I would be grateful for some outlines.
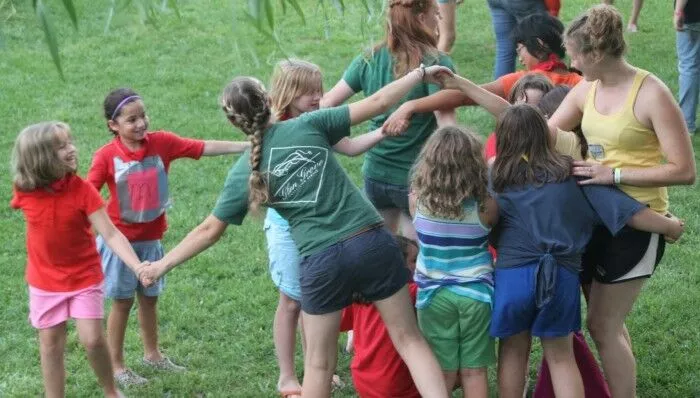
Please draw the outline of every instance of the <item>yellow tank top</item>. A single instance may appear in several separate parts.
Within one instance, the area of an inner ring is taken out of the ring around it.
[[[582,130],[588,142],[590,156],[597,161],[611,168],[623,168],[627,167],[640,168],[652,167],[661,164],[663,157],[657,137],[654,131],[646,127],[638,121],[633,112],[634,104],[643,81],[648,76],[650,72],[638,69],[631,88],[621,109],[613,114],[607,115],[600,114],[595,108],[594,102],[598,81],[593,82],[589,91],[585,102],[581,124]],[[661,213],[666,213],[668,209],[668,195],[666,187],[637,187],[622,184],[619,188],[642,203],[646,204],[655,211]]]

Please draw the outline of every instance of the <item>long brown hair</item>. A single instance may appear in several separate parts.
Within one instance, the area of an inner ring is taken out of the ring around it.
[[[496,128],[497,146],[497,155],[493,168],[493,187],[495,192],[502,192],[507,188],[512,186],[537,185],[548,183],[565,181],[570,175],[571,165],[571,158],[556,152],[549,144],[549,129],[542,113],[536,108],[528,104],[512,105],[502,113],[498,120]]]
[[[303,95],[316,92],[323,92],[322,76],[320,68],[316,65],[306,61],[295,59],[285,59],[278,62],[273,72],[269,94],[273,111],[277,120],[281,120],[286,113],[288,113],[290,104],[297,98]]]
[[[251,174],[249,180],[249,206],[253,212],[257,211],[261,204],[266,204],[269,200],[267,178],[260,171],[260,162],[262,154],[263,135],[271,116],[271,112],[269,104],[269,98],[261,82],[253,77],[236,77],[225,88],[221,100],[222,108],[230,122],[244,132],[252,143],[250,157]]]
[[[449,219],[461,219],[464,215],[464,201],[471,198],[475,200],[482,206],[488,197],[487,190],[487,168],[482,153],[482,145],[473,133],[462,127],[456,126],[445,126],[437,130],[427,141],[421,151],[413,167],[411,179],[411,190],[416,196],[421,207],[431,215]]]
[[[388,0],[388,8],[385,29],[385,40],[374,48],[375,52],[382,46],[386,45],[394,60],[393,72],[395,78],[401,77],[411,70],[419,66],[423,61],[424,57],[431,56],[437,59],[439,52],[437,48],[437,35],[427,27],[419,20],[418,15],[433,11],[433,7],[437,7],[434,0]]]
[[[528,102],[526,90],[533,89],[541,91],[543,95],[547,93],[554,88],[554,85],[550,79],[543,74],[534,72],[535,73],[528,73],[519,78],[513,86],[507,99],[509,103],[513,104],[522,97],[525,97],[525,102]]]
[[[15,142],[11,159],[11,166],[14,185],[19,191],[29,191],[47,187],[53,182],[65,176],[68,172],[73,171],[58,157],[58,149],[62,143],[61,134],[65,135],[70,139],[70,127],[62,122],[43,122],[26,127],[19,134]]]

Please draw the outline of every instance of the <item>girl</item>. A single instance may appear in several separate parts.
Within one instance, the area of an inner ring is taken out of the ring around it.
[[[412,211],[419,240],[419,252],[415,276],[418,287],[417,305],[419,326],[442,367],[447,389],[451,391],[459,378],[465,397],[488,397],[487,367],[495,362],[495,344],[489,333],[493,287],[493,259],[488,249],[487,238],[492,225],[498,220],[498,210],[494,201],[487,195],[487,169],[483,158],[481,145],[473,134],[457,126],[448,126],[439,129],[428,139],[416,162],[412,176]]]
[[[109,199],[107,210],[111,220],[129,240],[141,260],[152,261],[160,259],[163,254],[161,239],[167,227],[165,211],[169,204],[167,173],[171,162],[176,159],[186,157],[197,159],[201,156],[209,156],[241,152],[248,147],[247,143],[185,139],[166,131],[149,132],[145,108],[140,96],[131,89],[121,88],[109,93],[104,102],[104,113],[107,120],[107,127],[115,138],[96,152],[87,179],[99,191],[106,182],[109,189]],[[112,308],[108,318],[107,331],[115,379],[123,386],[147,383],[146,379],[136,374],[125,365],[123,352],[125,332],[134,294],[139,298],[138,315],[144,346],[144,364],[155,369],[169,371],[185,371],[184,367],[176,365],[159,350],[156,302],[164,287],[163,279],[148,289],[140,285],[137,277],[105,244],[104,237],[98,236],[97,243],[105,276],[105,292],[107,297],[113,299]]]
[[[562,37],[564,26],[557,18],[544,14],[536,14],[522,19],[513,31],[513,37],[517,46],[517,51],[521,63],[525,66],[526,70],[507,74],[502,76],[491,82],[481,85],[484,89],[505,99],[509,97],[514,86],[519,79],[529,72],[534,72],[542,74],[549,78],[553,84],[558,85],[562,84],[573,87],[581,80],[581,75],[569,70],[562,60],[565,55],[563,48]],[[394,134],[404,130],[405,121],[417,113],[431,112],[437,109],[452,108],[464,105],[475,105],[474,99],[461,92],[450,90],[443,91],[425,98],[406,102],[397,109],[385,123],[383,128]]]
[[[692,184],[695,180],[696,169],[691,142],[680,110],[669,90],[658,78],[627,63],[625,59],[624,27],[621,15],[612,6],[600,5],[592,8],[572,22],[565,34],[565,44],[573,66],[582,71],[585,81],[575,87],[549,121],[552,141],[558,140],[557,128],[567,131],[579,123],[588,142],[590,155],[597,162],[574,162],[574,175],[589,178],[583,184],[619,185],[622,190],[660,214],[667,214],[669,205],[666,185]],[[587,319],[588,327],[597,346],[612,395],[616,397],[634,397],[636,393],[635,361],[630,342],[626,339],[623,325],[646,279],[651,276],[663,254],[664,241],[657,235],[627,228],[614,238],[604,230],[597,231],[587,253],[584,266],[586,282],[592,281]]]
[[[451,59],[437,50],[437,33],[438,9],[435,0],[389,0],[388,4],[385,40],[376,46],[369,55],[364,54],[355,58],[345,72],[343,78],[323,97],[322,106],[335,106],[340,104],[361,90],[367,97],[422,64],[429,65],[442,65],[454,70]],[[443,119],[441,123],[454,123],[454,112],[450,110],[434,114],[430,112],[406,119],[406,134],[385,140],[370,150],[365,158],[362,170],[365,192],[370,201],[381,214],[388,229],[396,234],[401,229],[401,234],[415,241],[415,233],[408,210],[409,171],[424,142],[434,131],[438,122],[436,115]],[[418,85],[402,101],[425,97],[437,91],[437,86]],[[389,111],[372,119],[370,130],[378,129],[389,116]]]
[[[682,232],[682,223],[661,216],[618,191],[601,187],[580,189],[570,175],[571,158],[556,153],[550,146],[546,121],[536,108],[526,104],[512,106],[503,112],[497,124],[498,154],[493,169],[492,182],[500,214],[497,244],[499,255],[495,273],[495,295],[491,334],[501,339],[499,346],[499,394],[504,397],[522,397],[531,335],[540,337],[551,374],[556,396],[583,397],[584,392],[580,374],[576,365],[572,349],[572,333],[580,329],[580,299],[578,273],[583,252],[596,224],[604,224],[614,235],[627,223],[635,227],[667,235],[669,240],[676,240]]]
[[[39,335],[42,372],[46,397],[63,397],[65,393],[65,377],[64,354],[66,339],[66,321],[70,318],[75,319],[79,340],[86,349],[89,361],[107,397],[121,397],[112,378],[112,369],[102,327],[103,309],[103,276],[91,226],[103,236],[106,244],[135,272],[143,266],[122,233],[115,228],[105,212],[102,200],[96,190],[77,175],[77,150],[73,144],[69,126],[61,122],[46,122],[28,126],[17,137],[12,155],[13,191],[11,207],[23,211],[26,221],[27,262],[26,277],[29,288],[29,318]]]
[[[278,124],[270,112],[268,95],[258,80],[247,77],[236,78],[223,90],[222,107],[230,122],[251,137],[252,147],[231,169],[223,191],[212,214],[161,260],[142,272],[141,280],[147,283],[215,243],[230,223],[240,224],[249,208],[255,210],[262,204],[276,209],[290,224],[290,230],[302,257],[300,273],[301,300],[307,347],[304,364],[303,396],[329,397],[332,375],[336,362],[340,310],[350,304],[354,293],[359,293],[376,305],[389,329],[392,341],[409,368],[422,396],[445,398],[447,394],[436,361],[417,327],[406,285],[409,277],[394,239],[381,225],[381,218],[351,182],[330,151],[332,145],[349,134],[349,127],[385,112],[421,81],[436,82],[435,75],[452,73],[445,67],[433,66],[415,69],[367,98],[349,105],[311,112]]]
[[[420,398],[408,368],[393,345],[390,336],[378,310],[374,305],[359,300],[346,308],[342,311],[341,330],[354,331],[353,348],[355,352],[350,364],[354,386],[358,396],[362,398],[383,398],[390,397],[413,398]],[[415,271],[418,248],[415,242],[397,234],[394,237],[402,253],[406,266],[411,274]],[[417,288],[416,284],[411,280],[408,287],[412,302],[415,303]]]
[[[281,293],[273,324],[274,339],[280,373],[277,386],[282,397],[300,395],[300,384],[295,373],[294,364],[294,357],[296,338],[296,326],[299,319],[301,294],[299,278],[300,255],[291,235],[289,223],[274,210],[268,209],[264,227],[267,241],[271,278]],[[304,113],[317,110],[323,91],[320,67],[308,62],[294,59],[285,59],[278,63],[273,73],[270,94],[272,111],[277,119],[282,121],[297,117]],[[375,132],[352,138],[344,137],[333,146],[334,151],[352,156],[361,154],[385,137],[378,128]],[[334,374],[333,382],[335,386],[342,387],[343,382]]]

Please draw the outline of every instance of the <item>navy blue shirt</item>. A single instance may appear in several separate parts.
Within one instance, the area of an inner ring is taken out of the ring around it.
[[[623,227],[634,214],[643,209],[643,205],[616,188],[600,185],[578,186],[574,177],[560,183],[548,183],[537,186],[513,187],[494,195],[499,207],[498,235],[496,239],[498,254],[495,268],[515,267],[534,262],[541,262],[545,256],[572,271],[579,272],[581,265],[581,257],[592,235],[595,226],[603,224],[614,235]]]

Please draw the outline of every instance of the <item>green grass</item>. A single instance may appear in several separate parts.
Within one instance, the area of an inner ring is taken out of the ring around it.
[[[59,79],[29,2],[16,2],[17,13],[1,26],[4,47],[0,50],[0,114],[2,118],[0,147],[8,160],[13,141],[22,127],[41,120],[62,119],[71,125],[81,154],[80,171],[84,176],[94,150],[110,140],[100,106],[107,91],[118,86],[130,86],[143,95],[151,120],[151,128],[172,130],[186,136],[216,139],[242,139],[225,120],[216,100],[223,86],[233,76],[247,73],[268,81],[272,66],[284,54],[243,21],[245,2],[236,0],[180,1],[181,21],[172,12],[160,16],[157,27],[141,25],[132,9],[118,12],[108,33],[103,32],[108,10],[105,2],[79,2],[80,31],[75,32],[59,2],[53,2],[66,81]],[[278,294],[268,277],[264,240],[260,219],[249,218],[242,227],[232,227],[217,245],[170,274],[160,307],[161,343],[166,353],[191,370],[182,375],[152,374],[138,364],[142,353],[135,316],[130,322],[126,340],[127,363],[152,381],[147,387],[128,390],[129,396],[274,396],[277,373],[270,328]],[[700,397],[700,257],[697,253],[700,199],[694,187],[671,188],[672,211],[687,221],[687,233],[680,244],[669,247],[661,267],[646,286],[628,321],[638,361],[639,397]],[[0,286],[0,397],[38,396],[42,393],[37,336],[27,321],[27,289],[23,278],[25,261],[24,222],[21,213],[0,205],[0,271],[6,279]],[[341,16],[329,5],[327,25],[316,1],[304,0],[307,22],[303,27],[293,12],[275,19],[287,54],[313,61],[324,69],[326,88],[333,86],[351,60],[364,46],[381,37],[382,16],[367,17],[358,1],[346,1],[346,14]],[[169,249],[210,213],[233,157],[175,162],[169,176],[175,205],[169,212],[170,229],[163,241]],[[671,26],[671,6],[662,2],[647,2],[640,17],[640,33],[629,36],[629,60],[655,73],[675,92],[677,88],[674,33]],[[485,1],[473,0],[458,8],[458,36],[453,55],[459,72],[479,83],[490,80],[495,46]],[[68,397],[99,396],[99,388],[71,327],[66,356]],[[459,111],[460,120],[485,135],[493,128],[493,120],[479,108]],[[564,3],[563,20],[567,22],[595,1],[570,0]],[[0,172],[0,202],[7,204],[10,198],[10,175]],[[360,181],[361,158],[341,160],[356,182]],[[340,355],[339,374],[349,381],[348,356]],[[626,0],[618,4],[627,16],[632,2]],[[334,396],[354,396],[349,387]],[[533,363],[540,359],[540,350],[536,347]],[[0,7],[1,21],[8,9]]]

